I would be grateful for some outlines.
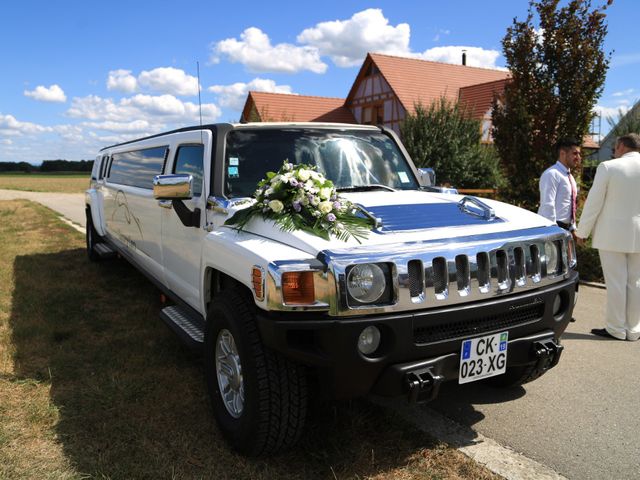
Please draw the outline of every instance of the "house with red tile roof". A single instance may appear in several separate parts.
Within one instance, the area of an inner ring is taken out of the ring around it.
[[[490,108],[494,95],[501,92],[509,75],[508,71],[449,64],[373,53],[368,53],[346,99],[257,92],[249,92],[242,114],[241,121],[316,121],[386,125],[398,132],[405,115],[415,113],[415,105],[427,106],[442,97],[452,101],[461,100],[470,110],[473,117],[483,121],[483,128],[487,141],[490,123]]]

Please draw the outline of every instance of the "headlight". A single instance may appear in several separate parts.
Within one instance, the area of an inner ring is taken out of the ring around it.
[[[352,267],[347,275],[347,289],[350,296],[359,303],[373,303],[380,299],[386,290],[386,280],[385,275],[381,267],[375,264],[360,264]]]
[[[558,273],[560,264],[560,259],[558,250],[556,242],[547,241],[545,244],[545,252],[547,271],[547,275],[555,275]]]

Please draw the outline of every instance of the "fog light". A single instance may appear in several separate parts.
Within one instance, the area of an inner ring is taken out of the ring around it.
[[[553,308],[553,316],[557,316],[559,314],[562,304],[561,295],[557,294],[554,299]]]
[[[361,353],[365,355],[369,355],[375,352],[378,348],[380,344],[381,335],[380,331],[377,327],[373,326],[368,326],[363,330],[359,336],[358,341],[358,349]]]

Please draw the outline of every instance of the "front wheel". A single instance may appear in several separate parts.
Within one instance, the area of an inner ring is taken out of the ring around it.
[[[304,368],[262,345],[251,307],[244,297],[235,292],[226,291],[215,297],[208,314],[205,336],[205,373],[214,415],[223,434],[234,448],[245,455],[254,456],[279,452],[294,445],[302,432],[306,418],[307,398],[307,388]]]

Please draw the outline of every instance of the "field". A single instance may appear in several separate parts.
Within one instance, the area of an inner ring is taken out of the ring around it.
[[[204,385],[201,359],[183,347],[158,318],[160,293],[142,276],[120,259],[97,264],[87,262],[82,235],[59,221],[53,211],[26,201],[0,201],[0,408],[0,479],[131,479],[155,478],[277,479],[487,479],[496,477],[454,449],[437,443],[387,411],[363,401],[342,403],[314,401],[314,413],[297,449],[270,459],[245,459],[228,450],[213,421]]]
[[[42,192],[71,193],[82,193],[88,188],[90,175],[88,173],[64,173],[56,174],[52,173],[48,174],[44,173],[0,173],[0,189],[5,189]]]

